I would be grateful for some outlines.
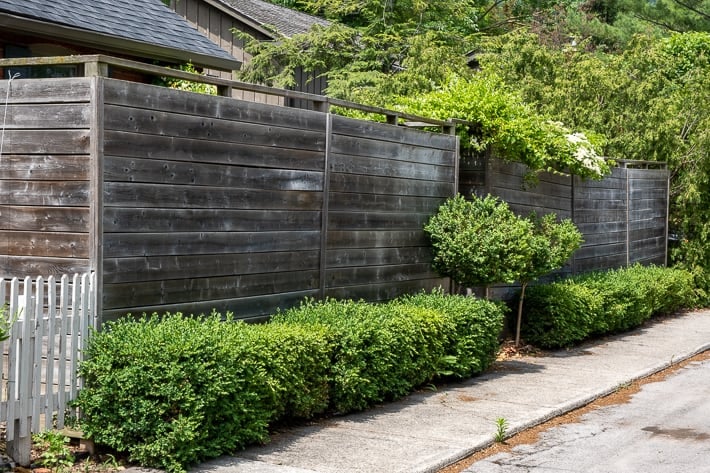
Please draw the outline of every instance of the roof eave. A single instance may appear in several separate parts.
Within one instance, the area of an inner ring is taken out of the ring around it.
[[[190,62],[197,66],[228,71],[237,70],[241,67],[241,62],[236,59],[230,59],[153,44],[142,42],[53,23],[36,20],[0,12],[0,26],[6,30],[13,30],[19,33],[35,33],[49,38],[67,40],[80,45],[95,48],[100,48],[110,52],[129,54],[135,56],[171,62]]]
[[[274,40],[280,39],[285,36],[281,33],[277,33],[269,29],[264,27],[261,23],[247,15],[237,10],[231,6],[215,0],[203,0],[208,4],[217,9],[231,16],[235,19],[247,25],[265,36]]]

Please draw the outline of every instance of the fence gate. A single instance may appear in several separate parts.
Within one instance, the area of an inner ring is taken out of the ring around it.
[[[0,366],[0,418],[6,425],[6,439],[8,443],[8,453],[19,465],[29,465],[32,434],[54,428],[63,429],[66,416],[77,416],[68,406],[69,401],[74,400],[81,386],[81,380],[77,375],[77,366],[87,341],[89,327],[94,326],[95,314],[95,274],[70,276],[64,275],[58,280],[53,276],[46,278],[0,279],[0,300],[3,305],[2,317],[11,324],[7,334],[8,338],[0,343],[2,362]]]

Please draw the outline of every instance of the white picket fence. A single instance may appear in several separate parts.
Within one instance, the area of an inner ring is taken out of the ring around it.
[[[15,444],[28,444],[32,434],[55,428],[63,428],[66,415],[77,415],[68,406],[69,401],[75,399],[83,381],[77,376],[77,367],[88,339],[89,328],[95,325],[95,275],[90,273],[71,276],[64,275],[58,280],[52,276],[46,278],[0,279],[0,301],[6,310],[4,316],[13,319],[9,339],[0,343],[2,362],[0,366],[0,421],[5,422],[6,440]]]

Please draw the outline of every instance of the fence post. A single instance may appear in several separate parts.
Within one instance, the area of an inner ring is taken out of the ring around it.
[[[8,395],[8,403],[16,407],[13,411],[19,408],[19,418],[15,419],[11,416],[7,423],[12,422],[14,434],[7,444],[8,455],[20,466],[29,466],[31,461],[31,427],[26,416],[30,407],[29,399],[31,394],[31,378],[33,374],[32,363],[29,356],[34,355],[29,342],[33,321],[34,304],[32,303],[31,278],[27,277],[24,281],[23,295],[24,301],[22,312],[15,323],[19,326],[17,331],[22,333],[19,346],[10,345],[10,351],[18,350],[20,362],[19,371],[11,370],[10,377],[14,378],[14,385],[15,389],[11,389]],[[15,278],[11,289],[12,293],[11,310],[18,310],[18,285]]]

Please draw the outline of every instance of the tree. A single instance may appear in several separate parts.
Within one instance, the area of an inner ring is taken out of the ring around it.
[[[518,218],[503,201],[490,195],[484,198],[473,196],[470,201],[459,195],[447,200],[430,219],[424,228],[431,241],[434,252],[432,267],[442,275],[451,277],[456,283],[468,287],[485,286],[487,299],[489,285],[496,283],[511,283],[515,282],[532,257],[530,238],[533,224],[527,220]]]
[[[638,19],[670,32],[686,32],[699,31],[710,32],[710,0],[656,0],[652,1],[642,0],[625,0],[620,2],[624,11]]]
[[[526,289],[529,283],[545,275],[562,267],[571,256],[580,246],[582,242],[582,235],[572,221],[568,219],[557,222],[557,215],[550,213],[540,218],[533,214],[527,218],[531,223],[532,232],[529,237],[530,257],[520,270],[517,279],[521,285],[521,290],[518,308],[515,337],[515,346],[519,346],[524,298]]]
[[[586,53],[583,48],[562,50],[543,46],[535,35],[517,34],[487,42],[479,56],[482,69],[495,69],[504,85],[514,90],[539,114],[556,117],[573,128],[581,128],[605,135],[606,141],[600,153],[615,158],[666,161],[671,173],[670,230],[680,236],[680,245],[671,252],[673,261],[694,271],[700,284],[710,289],[710,171],[710,33],[693,32],[673,35],[661,38],[637,37],[622,54]]]

